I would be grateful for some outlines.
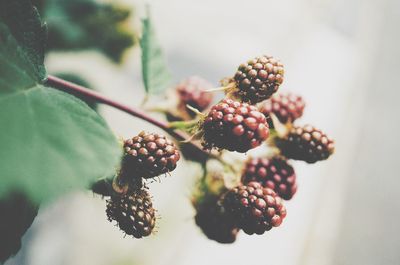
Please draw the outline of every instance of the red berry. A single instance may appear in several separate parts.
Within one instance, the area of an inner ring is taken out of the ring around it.
[[[131,178],[150,178],[158,176],[162,174],[170,172],[174,170],[180,158],[180,153],[175,144],[164,136],[159,134],[152,134],[141,132],[139,135],[125,141],[124,146],[125,153],[122,164],[121,173],[123,176],[127,176]]]
[[[264,115],[269,116],[273,113],[281,123],[285,123],[289,122],[293,123],[294,121],[302,116],[305,105],[305,103],[301,97],[291,93],[284,94],[275,94],[268,100],[262,103],[260,110]]]
[[[276,139],[276,143],[277,147],[281,150],[281,154],[286,157],[292,159],[305,161],[309,163],[314,163],[318,161],[325,160],[334,152],[334,141],[331,139],[324,133],[320,130],[310,125],[305,126],[301,127],[294,126],[290,131],[285,137]]]
[[[269,98],[273,94],[276,92],[283,81],[284,73],[284,69],[282,63],[271,56],[265,55],[248,61],[247,63],[241,64],[235,74],[234,79],[238,91],[236,92],[242,101],[254,104]]]
[[[262,187],[260,183],[256,182],[251,182],[247,184],[235,187],[226,193],[223,198],[223,206],[227,212],[235,222],[238,228],[241,228],[246,234],[263,234],[264,232],[280,225],[286,216],[286,209],[282,202],[281,198],[271,189]]]
[[[296,175],[292,166],[285,159],[278,157],[273,157],[271,158],[257,158],[249,159],[246,164],[242,177],[242,183],[246,184],[250,182],[255,181],[259,183],[264,187],[272,189],[277,193],[277,195],[286,200],[291,199],[297,190]]]
[[[127,234],[137,238],[149,236],[155,227],[156,218],[155,214],[156,210],[153,208],[150,195],[145,189],[137,191],[133,194],[120,197],[116,196],[107,201],[107,207],[106,212],[110,222],[114,220],[116,221],[120,229]]]
[[[229,99],[225,99],[213,106],[205,119],[203,124],[204,140],[203,144],[206,149],[216,148],[225,149],[230,151],[245,152],[260,145],[264,141],[269,137],[269,128],[264,115],[256,109],[257,108],[246,103],[240,103]]]
[[[232,219],[227,214],[219,201],[217,197],[212,196],[212,197],[206,199],[196,206],[196,210],[195,223],[200,227],[203,232],[209,239],[214,240],[220,243],[232,243],[236,240],[236,236],[239,231]]]
[[[211,103],[213,98],[213,94],[205,91],[213,87],[211,83],[200,77],[196,76],[191,76],[180,83],[176,88],[178,95],[179,99],[179,104],[178,108],[184,110],[189,114],[193,114],[193,112],[187,109],[186,105],[189,105],[201,111],[205,110]]]

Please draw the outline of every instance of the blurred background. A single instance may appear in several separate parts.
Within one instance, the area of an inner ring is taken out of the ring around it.
[[[248,236],[242,233],[233,245],[224,245],[208,240],[194,223],[194,212],[189,199],[195,180],[196,165],[182,162],[171,177],[162,178],[162,182],[149,184],[160,217],[157,234],[146,239],[139,240],[126,237],[105,219],[105,201],[89,192],[71,194],[50,205],[41,208],[38,216],[24,237],[22,250],[6,265],[85,265],[240,264],[308,264],[329,265],[366,264],[400,265],[399,239],[400,201],[397,196],[400,183],[398,169],[400,144],[397,139],[399,104],[400,37],[397,32],[400,21],[400,2],[395,0],[284,0],[280,1],[260,0],[237,1],[219,0],[188,1],[182,0],[151,0],[150,4],[158,38],[162,45],[175,82],[192,75],[202,76],[216,85],[221,78],[232,75],[239,64],[253,57],[266,53],[281,59],[285,66],[285,81],[279,90],[296,92],[303,96],[308,106],[300,122],[314,124],[336,140],[336,153],[328,160],[311,166],[301,162],[295,163],[299,185],[295,198],[287,203],[288,215],[282,226],[260,236]],[[105,23],[102,31],[95,33],[90,26],[90,21],[84,21],[93,38],[74,45],[86,46],[82,49],[63,51],[55,40],[47,56],[47,66],[50,73],[75,73],[84,77],[91,87],[121,102],[137,107],[143,99],[139,51],[136,37],[119,39],[113,43],[114,34],[104,38],[110,32]],[[156,128],[109,107],[99,106],[99,111],[118,135],[124,137],[133,136],[143,129],[157,131]],[[123,22],[137,32],[140,28],[140,19],[145,13],[145,1],[118,0],[112,3],[120,3],[133,11],[130,18]],[[51,15],[45,18],[51,27],[63,15],[48,11],[69,1],[48,0],[40,1]],[[64,25],[59,32],[77,35],[76,30]],[[72,19],[76,21],[83,17],[84,9],[78,9]],[[105,39],[109,42],[98,42],[96,37]],[[120,52],[126,47],[131,47],[127,52]]]

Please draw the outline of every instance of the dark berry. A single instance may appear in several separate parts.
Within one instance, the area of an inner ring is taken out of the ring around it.
[[[152,178],[172,171],[176,168],[178,160],[180,159],[180,153],[176,146],[173,142],[162,135],[142,132],[139,135],[125,141],[124,146],[125,153],[122,164],[121,173],[125,176],[137,178]]]
[[[278,226],[281,224],[286,215],[286,208],[282,203],[282,199],[271,189],[262,187],[260,183],[256,182],[251,182],[246,185],[241,185],[228,191],[223,198],[223,205],[227,212],[234,220],[240,229],[241,228],[246,234],[262,234],[266,231]]]
[[[199,110],[200,111],[204,111],[211,103],[213,98],[213,94],[205,91],[213,87],[211,83],[202,78],[196,76],[192,76],[182,81],[176,88],[179,98],[179,102],[178,109],[183,110],[193,116],[195,116],[193,112],[187,109],[187,104]]]
[[[238,89],[237,93],[241,100],[253,104],[257,103],[269,98],[273,94],[276,92],[283,81],[284,75],[284,69],[282,63],[271,56],[265,55],[248,61],[248,62],[240,65],[234,76],[234,80]]]
[[[126,195],[121,197],[117,196],[111,197],[111,199],[107,201],[107,207],[106,211],[109,222],[116,221],[120,229],[127,234],[136,238],[140,238],[148,236],[151,234],[155,226],[156,219],[155,212],[156,212],[152,205],[151,199],[149,193],[145,189],[141,189],[130,195]]]
[[[232,243],[236,240],[236,236],[239,230],[235,225],[232,219],[226,213],[220,202],[219,202],[217,197],[213,196],[209,198],[197,205],[195,220],[196,224],[200,227],[203,232],[209,239],[214,240],[220,243]]]
[[[269,127],[265,116],[254,106],[244,103],[237,102],[230,99],[225,99],[213,106],[205,119],[203,124],[204,138],[203,146],[207,149],[215,148],[224,149],[231,151],[235,151],[243,153],[258,146],[269,137]]]
[[[267,116],[274,114],[278,119],[282,123],[294,122],[294,121],[302,116],[305,105],[305,103],[301,97],[291,93],[287,93],[285,94],[275,94],[268,100],[262,103],[260,110],[263,113]]]
[[[297,190],[296,175],[293,168],[287,161],[287,160],[277,156],[270,158],[253,158],[248,160],[245,167],[242,177],[242,183],[246,184],[250,182],[255,181],[259,183],[264,187],[270,188],[276,192],[278,196],[286,200],[291,199]]]
[[[314,163],[318,161],[325,160],[334,152],[334,141],[325,134],[320,130],[310,125],[305,125],[307,126],[301,127],[294,126],[287,135],[283,138],[279,138],[276,140],[276,144],[281,151],[281,154],[286,157],[292,159],[305,161],[309,163]]]

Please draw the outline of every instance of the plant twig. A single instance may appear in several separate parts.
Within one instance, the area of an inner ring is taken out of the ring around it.
[[[184,134],[177,132],[172,128],[170,128],[168,123],[165,123],[156,119],[137,109],[128,106],[113,100],[97,92],[76,84],[67,81],[54,76],[49,75],[45,84],[52,87],[56,88],[68,93],[73,92],[83,95],[97,102],[113,107],[129,114],[135,117],[139,118],[148,122],[162,129],[175,138],[180,141],[186,140],[186,136]]]
[[[204,161],[205,160],[210,157],[214,156],[208,152],[204,151],[200,146],[192,142],[185,142],[189,138],[186,134],[177,131],[173,128],[171,128],[169,124],[165,122],[158,120],[139,110],[128,106],[113,100],[95,91],[91,90],[87,88],[59,78],[54,76],[49,75],[46,80],[45,85],[61,90],[67,93],[73,92],[82,95],[95,101],[115,108],[127,113],[133,116],[146,121],[160,128],[177,140],[187,148],[191,150],[199,153],[200,157],[204,157]]]

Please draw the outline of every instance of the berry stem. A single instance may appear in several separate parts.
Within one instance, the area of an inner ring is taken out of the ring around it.
[[[168,123],[165,123],[154,118],[139,110],[120,103],[108,98],[105,96],[99,93],[82,86],[72,83],[54,76],[49,75],[45,84],[47,85],[63,91],[67,93],[71,92],[75,92],[94,100],[94,101],[113,107],[129,114],[135,117],[139,118],[148,122],[162,129],[176,139],[180,141],[184,141],[187,137],[183,134],[175,131],[175,129],[170,127]]]
[[[218,92],[222,91],[222,92],[232,89],[235,85],[235,83],[230,83],[225,86],[218,87],[205,90],[205,92],[211,93],[214,92]]]
[[[222,91],[222,92],[227,90],[229,88],[227,87],[223,86],[221,87],[213,88],[205,90],[205,92],[210,93],[214,92],[218,92]]]

